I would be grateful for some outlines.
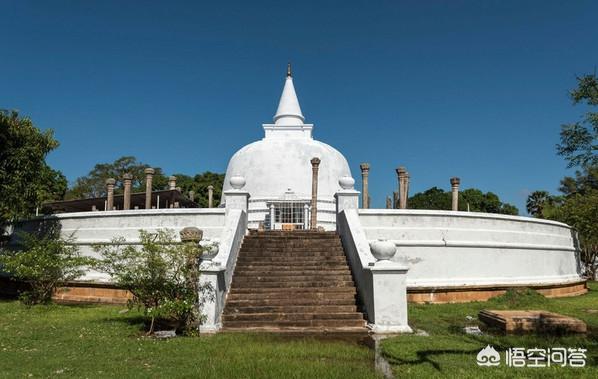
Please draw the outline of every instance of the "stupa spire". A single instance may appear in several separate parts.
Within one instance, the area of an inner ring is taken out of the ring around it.
[[[296,93],[294,88],[291,70],[291,64],[289,63],[287,67],[287,74],[284,86],[277,110],[274,119],[275,125],[302,125],[305,119],[302,113]]]

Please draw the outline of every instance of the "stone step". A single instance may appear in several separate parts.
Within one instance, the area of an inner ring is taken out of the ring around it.
[[[311,239],[328,238],[335,239],[339,236],[334,232],[324,232],[302,231],[285,232],[271,231],[266,232],[252,233],[250,232],[245,238],[252,239],[276,239],[280,238],[287,239]]]
[[[237,284],[248,283],[264,283],[266,282],[279,283],[294,282],[292,283],[303,282],[322,282],[335,283],[352,281],[352,276],[349,274],[342,274],[332,275],[323,271],[313,275],[297,275],[293,276],[277,275],[251,276],[247,275],[245,276],[235,275],[232,282]]]
[[[354,295],[345,294],[340,296],[320,296],[289,298],[290,297],[272,298],[264,298],[263,295],[253,296],[253,298],[249,299],[240,295],[237,296],[238,299],[229,296],[227,300],[227,307],[233,307],[231,308],[242,307],[275,306],[355,306],[356,300]]]
[[[343,245],[337,240],[304,241],[300,240],[294,241],[272,241],[268,240],[260,241],[244,240],[242,244],[243,248],[256,248],[254,247],[267,248],[283,247],[292,248],[303,248],[326,247],[339,247]]]
[[[262,277],[266,276],[277,277],[275,276],[293,277],[311,275],[328,275],[332,276],[339,275],[351,275],[350,269],[343,267],[336,269],[324,269],[320,267],[309,269],[299,269],[295,268],[291,269],[282,269],[279,267],[274,267],[270,269],[265,269],[261,267],[248,269],[247,267],[238,267],[234,275],[238,277]]]
[[[344,253],[342,247],[338,246],[321,246],[309,246],[308,247],[302,246],[243,246],[242,251],[245,252],[252,252],[259,251],[257,252],[266,251],[270,252],[283,251],[299,252],[308,251],[317,251],[321,252],[328,251],[334,251]]]
[[[353,280],[335,280],[331,279],[314,281],[309,280],[305,281],[297,281],[293,280],[287,281],[276,281],[272,282],[266,281],[238,281],[233,277],[231,288],[231,290],[235,288],[243,288],[248,284],[252,286],[252,288],[305,288],[319,288],[342,287],[353,287],[354,283]]]
[[[350,272],[350,271],[346,264],[342,264],[340,263],[324,265],[311,263],[289,265],[273,264],[257,264],[246,263],[240,264],[237,261],[237,266],[235,270],[235,276],[237,272],[270,271],[292,272],[293,271],[318,271],[322,270],[327,271],[345,271]]]
[[[342,320],[341,322],[345,320],[363,320],[363,315],[357,312],[337,313],[295,313],[273,312],[266,312],[264,313],[224,313],[222,317],[224,322],[231,321],[258,321],[262,322],[269,321],[293,321],[316,320]]]
[[[257,313],[255,314],[272,313],[319,313],[354,313],[358,311],[356,304],[350,305],[315,305],[311,304],[303,305],[251,305],[242,304],[244,305],[233,305],[226,307],[224,314],[250,314]]]
[[[236,328],[247,330],[254,328],[257,330],[262,329],[289,329],[296,328],[300,331],[306,328],[332,328],[336,330],[355,328],[365,329],[366,324],[365,320],[306,320],[284,321],[278,321],[274,322],[270,321],[241,321],[237,320],[233,321],[225,321],[223,326],[225,330],[228,329],[232,330]]]
[[[355,287],[322,287],[317,289],[306,287],[283,287],[279,288],[273,287],[234,287],[236,288],[231,288],[228,297],[229,299],[234,298],[236,294],[247,295],[255,295],[259,298],[270,297],[268,298],[283,297],[315,297],[319,296],[322,297],[345,296],[349,294],[354,296],[357,293]],[[250,298],[248,297],[240,297],[243,298]]]
[[[277,251],[242,251],[239,255],[239,257],[250,258],[256,258],[265,257],[263,258],[282,257],[291,258],[296,257],[300,258],[305,257],[311,257],[315,258],[326,257],[345,257],[343,252],[337,251],[286,251],[281,250]]]
[[[347,263],[346,257],[334,256],[313,257],[307,256],[302,256],[286,257],[282,256],[264,257],[247,257],[241,252],[237,260],[237,264],[241,263],[268,264],[300,264],[304,263],[313,264],[341,263],[346,265]]]

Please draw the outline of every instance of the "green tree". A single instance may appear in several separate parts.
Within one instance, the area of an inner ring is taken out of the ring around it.
[[[414,194],[408,201],[409,208],[416,209],[424,209],[447,210],[451,210],[451,196],[450,192],[446,192],[438,187],[433,187],[423,192]]]
[[[526,206],[527,212],[531,215],[535,217],[542,217],[542,213],[544,208],[550,200],[551,196],[547,191],[534,191],[529,195],[527,199]]]
[[[93,263],[92,259],[81,256],[77,245],[74,244],[74,237],[61,238],[57,227],[47,231],[32,233],[18,233],[18,248],[14,250],[0,249],[0,265],[3,271],[11,275],[11,278],[25,283],[28,287],[20,293],[20,300],[29,305],[43,303],[49,303],[54,292],[59,285],[77,278],[83,275],[83,268]]]
[[[201,174],[197,174],[193,177],[183,174],[174,174],[177,178],[177,186],[181,188],[182,192],[186,194],[190,191],[195,192],[195,200],[199,205],[200,207],[204,208],[208,206],[208,188],[211,184],[213,187],[213,196],[214,202],[213,206],[216,207],[220,204],[222,193],[221,194],[225,175],[208,171]]]
[[[588,190],[585,194],[579,194],[579,193],[568,196],[560,206],[553,207],[547,215],[552,219],[563,222],[574,227],[578,233],[582,258],[587,276],[591,278],[595,276],[598,263],[598,190]]]
[[[105,180],[112,177],[116,180],[115,193],[121,193],[123,190],[123,175],[129,173],[133,175],[132,188],[132,192],[141,192],[145,191],[145,175],[144,170],[152,166],[138,161],[134,156],[123,156],[110,163],[102,163],[96,164],[92,170],[85,176],[76,179],[75,183],[71,189],[67,192],[67,198],[72,199],[89,198],[105,196],[106,192]],[[154,168],[155,172],[152,183],[153,190],[161,190],[167,188],[168,179],[163,173],[161,168]]]
[[[539,217],[561,221],[571,226],[578,232],[581,254],[587,276],[595,275],[598,253],[598,142],[598,112],[586,112],[584,119],[580,122],[561,126],[560,142],[557,146],[557,153],[565,158],[568,162],[568,167],[578,167],[574,177],[568,176],[561,180],[559,190],[564,196],[549,196],[539,213]],[[570,92],[574,104],[583,103],[589,107],[594,107],[598,105],[598,81],[595,74],[583,76],[577,79],[577,88]]]
[[[145,192],[145,169],[152,166],[141,162],[132,156],[124,156],[111,163],[99,163],[85,176],[76,179],[75,183],[66,193],[66,199],[79,199],[106,196],[105,180],[112,177],[116,180],[115,193],[123,193],[123,174],[129,173],[133,175],[132,192]],[[221,198],[221,192],[225,174],[214,173],[208,171],[203,173],[192,176],[180,173],[173,174],[177,179],[177,187],[181,188],[182,193],[186,195],[192,190],[195,194],[195,201],[202,207],[208,207],[208,186],[212,185],[214,189],[214,207],[218,206]],[[153,191],[168,189],[168,177],[161,168],[155,168],[155,173],[153,177],[152,185]]]
[[[148,334],[153,334],[156,320],[173,324],[178,329],[190,331],[196,328],[203,318],[199,311],[203,302],[213,299],[212,287],[199,284],[199,259],[203,248],[195,243],[177,243],[172,230],[165,229],[152,233],[140,229],[139,233],[140,247],[128,244],[123,238],[115,238],[111,244],[98,245],[93,248],[102,256],[97,265],[100,270],[110,274],[115,283],[133,294],[133,299],[128,306],[140,306],[150,320]]]
[[[459,194],[459,211],[466,211],[507,214],[518,215],[518,210],[514,205],[501,202],[497,195],[491,192],[484,193],[480,190],[471,188],[463,190]],[[452,210],[452,197],[451,192],[447,192],[436,187],[433,187],[423,192],[416,194],[409,198],[409,208],[418,209]]]
[[[62,199],[66,188],[66,179],[61,173],[50,168],[45,161],[47,154],[58,147],[58,142],[54,139],[53,130],[41,131],[35,127],[29,118],[19,116],[17,112],[0,110],[0,179],[0,229],[8,223],[16,219],[30,216],[43,201]]]
[[[591,166],[598,167],[598,112],[591,111],[586,113],[582,121],[570,124],[562,125],[560,135],[561,142],[557,146],[557,152],[567,160],[569,168],[577,166],[584,167]],[[595,74],[581,76],[577,78],[577,88],[573,90],[570,94],[574,104],[585,104],[590,107],[594,107],[598,105],[598,79]]]

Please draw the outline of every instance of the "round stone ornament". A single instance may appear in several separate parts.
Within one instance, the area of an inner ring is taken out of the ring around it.
[[[390,260],[396,253],[397,249],[394,242],[385,240],[378,240],[370,242],[370,249],[373,256],[378,260]]]

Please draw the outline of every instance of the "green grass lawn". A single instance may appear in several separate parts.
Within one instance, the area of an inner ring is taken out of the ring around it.
[[[501,378],[523,377],[532,378],[566,377],[579,378],[598,378],[598,284],[594,282],[589,284],[590,292],[583,296],[553,299],[547,299],[534,293],[515,296],[503,296],[489,301],[461,304],[409,305],[409,322],[412,327],[426,331],[430,336],[404,335],[387,339],[382,342],[382,353],[392,365],[395,376],[478,378],[482,377]],[[489,331],[481,336],[466,335],[462,330],[464,326],[483,326],[477,320],[477,313],[483,309],[538,309],[551,311],[579,318],[586,322],[590,330],[586,336],[563,336],[559,337],[540,335],[505,336],[495,331]],[[588,349],[586,368],[555,367],[545,368],[517,368],[505,366],[504,357],[505,350],[511,347],[534,348],[566,347]],[[476,363],[477,353],[489,343],[501,354],[502,361],[500,367],[479,367]],[[466,316],[472,316],[475,320],[467,321]]]
[[[158,340],[141,336],[142,321],[136,312],[121,314],[123,307],[105,306],[70,306],[56,305],[27,308],[15,301],[0,302],[0,377],[12,378],[25,377],[85,377],[89,378],[108,377],[175,377],[215,378],[377,378],[374,368],[374,354],[372,350],[355,342],[331,341],[308,338],[292,338],[281,336],[246,334],[221,334],[198,337],[179,337],[167,340]]]
[[[136,311],[121,313],[124,307],[108,306],[69,306],[61,305],[26,307],[15,301],[0,301],[0,377],[12,378],[25,377],[188,377],[211,378],[367,378],[381,377],[374,370],[374,352],[355,340],[329,340],[311,337],[294,337],[240,333],[158,340],[142,336],[143,321]],[[447,377],[470,378],[488,377],[505,378],[519,377],[542,378],[555,377],[598,378],[598,313],[590,310],[598,310],[598,285],[593,282],[587,295],[572,298],[548,299],[532,294],[502,297],[483,303],[433,305],[409,305],[410,323],[414,328],[426,331],[430,336],[404,335],[386,339],[382,342],[382,353],[392,365],[396,377]],[[477,312],[483,308],[504,309],[543,309],[573,316],[584,320],[591,329],[587,336],[502,336],[492,332],[478,337],[464,334],[461,329],[467,325],[478,325]],[[488,344],[492,345],[502,354],[508,347],[583,347],[588,349],[587,368],[506,368],[503,361],[499,368],[477,367],[476,354]],[[468,321],[466,315],[476,318]]]

